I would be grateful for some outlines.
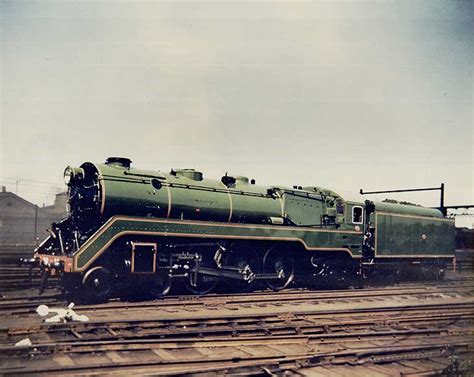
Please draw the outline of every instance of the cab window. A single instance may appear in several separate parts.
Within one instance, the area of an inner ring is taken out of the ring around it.
[[[352,223],[355,224],[362,224],[363,222],[363,208],[359,206],[356,206],[352,207]]]

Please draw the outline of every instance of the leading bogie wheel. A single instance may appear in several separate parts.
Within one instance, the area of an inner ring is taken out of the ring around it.
[[[272,247],[266,251],[263,259],[263,270],[264,274],[276,274],[280,276],[279,278],[273,278],[265,279],[267,286],[271,289],[277,291],[285,288],[294,280],[294,263],[293,258],[282,250],[275,247]]]
[[[103,302],[108,300],[111,296],[113,292],[114,287],[114,283],[112,273],[107,269],[101,266],[97,266],[86,272],[83,278],[82,282],[82,286],[84,290],[84,294],[88,301],[99,302]]]

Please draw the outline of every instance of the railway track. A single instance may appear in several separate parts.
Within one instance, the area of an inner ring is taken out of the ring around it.
[[[12,264],[14,265],[18,262],[19,258],[23,257],[24,258],[31,257],[37,245],[33,243],[27,243],[23,244],[0,244],[0,265]]]
[[[164,299],[149,301],[121,301],[117,299],[101,305],[77,305],[76,308],[82,310],[105,311],[142,309],[151,309],[179,307],[183,306],[196,307],[248,304],[273,304],[277,302],[291,302],[296,303],[321,301],[326,302],[343,299],[354,300],[368,298],[397,297],[409,295],[429,296],[443,294],[449,295],[467,292],[474,292],[474,280],[461,280],[453,279],[441,282],[425,282],[421,287],[419,283],[407,283],[398,285],[394,287],[372,287],[360,289],[344,290],[325,290],[321,291],[305,289],[288,289],[280,292],[266,291],[258,291],[246,293],[226,294],[210,294],[206,296],[198,296],[180,295],[168,296]],[[43,296],[33,295],[22,297],[6,297],[0,298],[0,314],[5,312],[11,315],[19,315],[33,312],[39,304],[67,306],[67,301],[60,293],[51,293]]]
[[[114,301],[99,305],[78,305],[73,309],[90,317],[91,322],[47,324],[34,311],[41,303],[54,307],[65,307],[68,301],[52,289],[42,296],[28,289],[21,294],[6,289],[0,299],[0,375],[164,374],[169,375],[191,374],[202,375],[238,374],[251,375],[292,373],[314,375],[439,375],[474,374],[472,359],[474,340],[474,280],[470,274],[449,274],[443,282],[406,282],[393,286],[373,285],[362,289],[318,291],[300,288],[291,288],[281,292],[263,291],[229,294],[217,293],[206,296],[173,295],[156,301]],[[14,347],[15,343],[27,337],[32,341],[32,346]],[[8,265],[9,278],[23,271]]]
[[[354,374],[356,370],[360,373],[363,367],[365,375],[469,375],[470,369],[465,369],[471,350],[468,343],[461,340],[455,344],[445,342],[441,339],[436,339],[437,342],[429,345],[409,344],[399,347],[387,345],[380,347],[361,347],[343,350],[328,347],[324,350],[303,352],[289,355],[287,352],[275,350],[269,355],[255,355],[241,352],[239,356],[232,355],[228,357],[224,355],[204,358],[165,360],[156,360],[124,361],[115,361],[101,364],[94,367],[83,365],[66,365],[46,368],[41,367],[25,369],[20,367],[3,369],[4,375],[27,375],[33,373],[37,375],[81,375],[85,373],[89,375],[106,375],[110,374],[119,375],[143,374],[162,375],[220,375],[224,374],[239,375],[275,375],[290,372],[302,375],[297,372],[303,368],[310,369],[309,375],[320,375],[345,376]],[[406,363],[413,365],[416,360],[419,368],[410,367],[411,373],[401,374],[399,369],[407,369]],[[333,372],[336,366],[342,368],[341,375]],[[276,343],[275,348],[294,344]],[[188,347],[181,352],[193,352],[192,348]],[[460,369],[455,362],[450,361],[451,358],[461,364]],[[455,372],[462,371],[458,374],[448,373],[451,369]],[[435,366],[426,367],[427,363]],[[390,370],[396,373],[390,374]],[[380,373],[374,374],[375,370]]]
[[[11,263],[0,265],[0,293],[25,289],[38,288],[40,285],[41,278],[39,269],[33,269],[30,275],[30,269],[25,266],[18,266],[18,264]],[[57,278],[49,278],[49,286],[55,286],[58,282]],[[17,263],[19,258],[14,262]]]
[[[463,249],[461,250],[456,250],[455,254],[456,258],[455,264],[457,272],[458,271],[464,271],[473,272],[474,270],[474,249]]]
[[[0,329],[0,344],[9,342],[9,337],[18,338],[24,336],[35,337],[37,333],[46,333],[54,342],[49,345],[54,348],[70,341],[80,339],[81,343],[87,340],[102,341],[157,337],[161,339],[176,340],[196,339],[205,335],[224,336],[260,335],[265,334],[277,335],[287,332],[298,334],[328,333],[327,337],[334,337],[338,330],[350,330],[353,326],[363,330],[368,326],[378,321],[385,326],[395,323],[397,327],[407,323],[428,324],[432,322],[445,324],[454,321],[469,320],[474,308],[474,302],[452,302],[448,304],[442,303],[419,305],[408,304],[389,307],[351,308],[335,308],[316,313],[304,311],[296,311],[290,314],[280,313],[276,315],[268,313],[237,313],[233,315],[212,315],[202,312],[198,316],[186,314],[175,317],[159,318],[151,320],[147,318],[122,318],[102,320],[98,319],[88,323],[59,324],[45,324],[29,326],[12,326]],[[370,319],[365,317],[370,310]],[[333,319],[334,314],[338,316],[337,320]],[[447,312],[440,314],[440,309]],[[36,343],[35,348],[41,346]]]
[[[315,368],[359,366],[380,367],[388,363],[424,361],[452,356],[464,362],[469,359],[474,339],[474,332],[471,319],[474,312],[474,299],[466,297],[454,299],[439,299],[428,302],[381,303],[374,306],[372,301],[363,300],[358,305],[343,303],[324,305],[311,304],[304,308],[283,311],[278,315],[267,311],[263,313],[235,311],[231,314],[201,311],[196,314],[183,311],[139,319],[137,315],[130,318],[129,313],[119,318],[111,314],[99,321],[98,316],[88,323],[43,324],[14,326],[2,330],[0,341],[0,356],[3,366],[0,370],[1,374],[109,374],[151,373],[158,374],[205,373],[261,373],[263,368],[271,372],[299,369],[303,366]],[[34,342],[32,347],[13,347],[12,343],[26,335]],[[443,369],[453,366],[445,363]]]
[[[38,271],[34,271],[30,277],[29,269],[25,267],[21,267],[10,265],[0,266],[0,292],[4,292],[17,290],[21,289],[36,288],[40,285],[40,277]]]

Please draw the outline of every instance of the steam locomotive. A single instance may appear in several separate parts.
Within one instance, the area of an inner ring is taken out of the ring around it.
[[[455,247],[455,221],[444,218],[440,210],[423,207],[371,201],[360,202],[348,201],[333,191],[315,186],[300,187],[261,186],[243,176],[224,175],[220,180],[205,179],[202,173],[193,169],[175,169],[168,173],[132,168],[130,159],[110,156],[104,164],[84,163],[78,168],[66,167],[64,176],[68,189],[68,216],[51,227],[49,236],[37,248],[30,262],[41,268],[43,285],[49,276],[59,275],[64,290],[78,292],[88,299],[101,301],[122,290],[124,286],[132,285],[156,298],[166,295],[178,280],[193,294],[207,294],[218,284],[229,283],[234,287],[248,288],[259,282],[275,290],[283,289],[296,279],[315,286],[356,284],[369,276],[399,275],[408,272],[439,278],[453,258]]]

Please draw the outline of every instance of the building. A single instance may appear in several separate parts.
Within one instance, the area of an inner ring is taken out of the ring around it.
[[[31,244],[43,240],[48,234],[47,230],[51,225],[52,222],[58,221],[66,215],[66,208],[67,194],[63,192],[56,195],[54,206],[40,207],[32,203],[9,191],[3,186],[0,195],[0,244]]]
[[[68,200],[67,192],[62,192],[55,195],[55,200],[53,205],[43,207],[42,210],[43,210],[51,216],[49,217],[55,218],[59,215],[58,219],[59,219],[65,216],[67,211],[66,212],[67,206],[67,198]]]

